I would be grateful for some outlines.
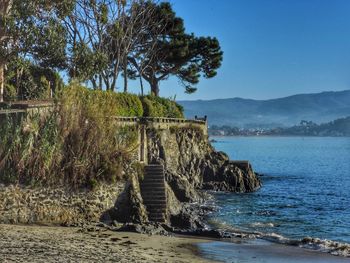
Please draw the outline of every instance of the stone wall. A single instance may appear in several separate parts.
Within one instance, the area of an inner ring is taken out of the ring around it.
[[[78,224],[84,222],[99,221],[104,212],[114,206],[116,200],[119,195],[124,189],[125,183],[119,183],[115,185],[102,185],[93,191],[89,190],[72,190],[60,187],[55,188],[39,187],[24,187],[12,185],[8,186],[0,185],[0,223],[31,224]]]
[[[45,116],[51,112],[53,110],[54,106],[52,102],[32,102],[32,104],[28,102],[24,102],[22,103],[0,103],[0,125],[4,125],[2,124],[9,119],[14,120],[18,122],[23,119],[32,117],[34,115],[38,114],[41,116]]]

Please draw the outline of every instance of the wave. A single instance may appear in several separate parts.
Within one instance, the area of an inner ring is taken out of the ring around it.
[[[274,223],[270,222],[255,222],[249,225],[252,227],[256,227],[260,228],[269,227],[275,227],[276,225]]]
[[[313,249],[329,253],[333,255],[348,257],[350,257],[350,244],[324,239],[305,237],[300,241],[300,245],[298,246],[306,248]]]
[[[302,248],[314,250],[331,254],[337,256],[350,257],[350,244],[348,243],[317,238],[309,237],[305,237],[301,239],[291,239],[276,233],[265,233],[257,231],[247,231],[236,228],[224,222],[214,219],[210,220],[210,224],[214,226],[218,229],[226,232],[230,234],[234,238],[261,239],[272,242],[286,245],[297,246]],[[273,227],[276,226],[272,223],[266,223],[256,222],[250,225],[256,227]]]

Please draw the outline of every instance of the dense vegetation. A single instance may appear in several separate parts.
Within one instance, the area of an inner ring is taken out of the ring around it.
[[[147,116],[147,112],[155,113],[152,107],[163,110],[158,112],[170,117],[182,117],[182,112],[175,102],[169,100],[157,98],[153,96],[140,97],[130,94],[87,89],[77,84],[72,84],[71,86],[63,89],[58,96],[56,107],[46,116],[39,114],[18,120],[14,117],[9,117],[0,124],[0,183],[15,183],[35,185],[68,185],[74,187],[93,187],[100,182],[112,182],[123,177],[121,172],[126,164],[133,165],[131,157],[138,148],[137,141],[138,132],[135,127],[123,127],[108,117],[117,116]],[[144,111],[143,102],[146,98],[150,105]]]
[[[122,166],[130,157],[137,144],[137,131],[132,128],[123,128],[109,118],[104,117],[114,114],[115,112],[126,113],[127,103],[131,103],[129,111],[134,114],[142,115],[141,103],[136,96],[116,98],[116,94],[100,93],[77,86],[73,86],[62,91],[60,102],[60,106],[51,112],[47,116],[37,115],[22,119],[19,123],[9,118],[0,128],[1,143],[0,148],[0,181],[7,183],[16,183],[36,185],[40,184],[49,185],[66,184],[73,187],[86,186],[93,186],[98,182],[112,182],[121,177]],[[140,107],[138,112],[133,108],[138,103]],[[115,104],[116,100],[121,101],[124,105]]]
[[[144,115],[146,117],[158,117],[179,118],[184,118],[182,105],[181,106],[174,101],[152,95],[147,95],[149,96],[145,96],[141,97],[142,105],[143,103]]]
[[[218,40],[211,37],[200,37],[186,33],[183,20],[177,16],[169,3],[149,0],[125,0],[121,1],[111,0],[2,0],[0,4],[0,103],[3,97],[3,92],[6,87],[6,99],[11,99],[17,96],[26,98],[45,98],[47,89],[56,90],[57,78],[53,73],[62,73],[70,79],[84,83],[96,90],[103,90],[117,91],[118,77],[123,76],[123,91],[128,92],[128,79],[139,79],[141,94],[144,95],[143,80],[149,83],[152,95],[159,96],[159,82],[171,76],[176,76],[187,92],[193,92],[197,89],[193,85],[197,84],[201,76],[208,78],[214,77],[222,62],[222,53]]]
[[[3,99],[10,101],[54,98],[56,107],[46,114],[33,114],[19,119],[16,115],[7,116],[5,120],[0,119],[0,182],[36,185],[68,185],[73,187],[94,186],[100,182],[112,182],[122,177],[123,165],[133,166],[132,156],[137,148],[137,127],[123,127],[113,120],[113,116],[157,117],[183,118],[183,108],[170,99],[159,98],[159,82],[173,76],[177,77],[187,93],[195,92],[200,77],[213,78],[221,65],[222,53],[218,40],[211,37],[198,37],[193,34],[186,33],[183,20],[176,15],[169,3],[139,0],[2,0],[0,6],[0,108],[6,107],[12,103],[2,103]],[[128,83],[129,79],[140,81],[141,96],[128,93]],[[149,96],[144,90],[143,81],[148,82],[150,89]],[[123,93],[117,86],[123,76]],[[63,79],[70,84],[66,88]]]

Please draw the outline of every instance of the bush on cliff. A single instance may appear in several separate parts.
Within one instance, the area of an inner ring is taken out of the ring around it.
[[[48,68],[43,67],[34,64],[30,61],[25,59],[19,58],[15,58],[7,63],[6,78],[6,83],[5,87],[6,93],[4,97],[5,100],[10,101],[16,99],[49,99],[51,96],[51,90],[53,93],[57,92],[64,87],[63,81],[59,74],[53,70]]]
[[[0,128],[0,183],[15,183],[35,185],[52,185],[63,184],[75,187],[92,187],[101,182],[113,182],[121,178],[122,166],[131,162],[131,157],[137,146],[137,129],[130,127],[121,127],[115,122],[104,116],[110,116],[116,112],[128,114],[117,106],[110,108],[116,99],[113,95],[87,91],[76,84],[65,90],[60,95],[58,106],[45,116],[37,114],[24,119],[19,123],[9,117],[5,123]],[[120,100],[126,104],[131,103],[142,104],[129,99],[124,96]],[[129,111],[142,116],[142,108],[140,107]]]
[[[169,99],[159,97],[151,95],[149,95],[141,97],[141,99],[144,111],[144,116],[147,117],[157,117],[178,118],[184,118],[183,109],[183,107],[175,102]]]
[[[94,90],[86,88],[77,84],[71,84],[70,86],[64,89],[60,95],[60,100],[62,101],[62,105],[70,107],[79,107],[83,110],[86,117],[97,117],[104,118],[114,116],[132,116],[139,117],[143,116],[143,109],[142,104],[138,96],[133,94],[125,93],[117,93],[110,91]]]

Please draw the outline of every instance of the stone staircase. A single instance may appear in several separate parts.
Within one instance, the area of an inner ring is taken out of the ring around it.
[[[144,178],[140,184],[141,190],[141,194],[143,198],[144,204],[146,207],[148,214],[149,221],[156,222],[165,222],[166,206],[166,201],[165,182],[163,165],[145,165],[145,171]]]

